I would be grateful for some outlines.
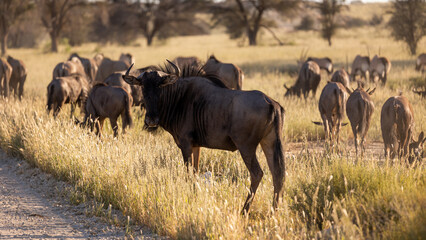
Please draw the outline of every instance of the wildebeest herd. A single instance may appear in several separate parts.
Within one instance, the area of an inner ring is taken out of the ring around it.
[[[276,209],[282,193],[285,174],[285,166],[282,139],[285,112],[283,107],[276,101],[260,91],[241,91],[244,75],[239,67],[231,63],[223,63],[212,55],[204,62],[196,57],[178,57],[162,66],[150,66],[132,70],[135,60],[131,54],[124,54],[116,61],[98,54],[92,59],[84,58],[75,53],[65,61],[57,64],[53,70],[52,79],[47,88],[47,114],[52,111],[55,118],[66,103],[71,105],[70,118],[74,118],[75,106],[80,106],[84,115],[84,121],[74,120],[82,126],[88,126],[100,136],[105,118],[109,118],[115,137],[118,136],[117,118],[121,116],[123,134],[127,128],[132,126],[131,106],[139,106],[145,109],[145,128],[151,131],[161,127],[171,134],[175,142],[180,149],[186,166],[193,166],[194,171],[198,172],[200,147],[233,151],[238,149],[250,173],[251,181],[250,190],[241,212],[248,212],[263,174],[256,156],[256,148],[260,144],[266,157],[269,168],[272,174],[274,188],[273,205]],[[365,151],[365,138],[371,122],[371,117],[375,107],[371,97],[376,88],[364,90],[366,81],[385,83],[392,64],[387,58],[376,56],[370,61],[369,57],[357,55],[352,64],[352,70],[349,75],[345,69],[334,71],[332,60],[328,58],[315,58],[311,57],[299,62],[300,68],[296,83],[291,87],[284,86],[287,90],[285,96],[302,96],[306,99],[311,91],[315,95],[321,79],[321,70],[325,70],[331,76],[331,80],[324,86],[319,99],[318,106],[322,122],[313,122],[324,127],[326,139],[329,143],[339,142],[339,134],[345,112],[348,117],[353,131],[356,153]],[[411,105],[405,96],[401,95],[389,98],[382,107],[381,116],[381,126],[386,156],[408,159],[410,163],[422,158],[425,139],[424,132],[420,133],[416,141],[413,137],[414,116]],[[6,98],[9,94],[9,87],[21,100],[27,72],[22,61],[8,57],[7,61],[0,58],[0,67],[1,91]],[[416,70],[424,72],[426,64],[426,55],[422,54],[417,59]],[[358,89],[350,89],[350,81],[358,81]],[[412,90],[424,96],[424,90]]]

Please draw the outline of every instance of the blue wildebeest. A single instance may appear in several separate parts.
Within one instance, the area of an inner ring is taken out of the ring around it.
[[[351,70],[350,79],[351,81],[355,81],[357,79],[355,79],[357,75],[360,75],[361,79],[364,78],[365,82],[368,79],[370,66],[370,58],[367,56],[363,56],[357,55],[353,61]]]
[[[12,73],[12,66],[5,60],[1,58],[0,59],[0,94],[3,94],[4,97],[8,97],[9,95],[9,84]]]
[[[365,91],[360,85],[358,88],[350,94],[346,104],[346,113],[351,125],[354,137],[354,143],[357,156],[358,154],[358,135],[360,136],[361,144],[361,155],[365,150],[365,138],[369,128],[371,120],[372,113],[374,112],[374,104],[370,97],[374,93],[375,89]]]
[[[284,96],[290,96],[295,95],[300,97],[303,92],[305,100],[308,96],[311,89],[314,97],[315,96],[317,88],[319,84],[321,79],[320,70],[318,64],[312,61],[306,61],[302,66],[299,72],[299,74],[295,84],[289,88],[284,83],[284,87],[288,90],[287,91]]]
[[[234,64],[230,63],[223,63],[217,59],[214,55],[211,55],[203,67],[203,70],[207,73],[216,75],[220,78],[227,88],[239,90],[243,89],[242,88],[242,83],[244,79],[244,75],[242,71],[239,67]]]
[[[324,87],[320,96],[319,103],[319,111],[323,122],[313,122],[314,124],[319,125],[323,125],[326,139],[332,142],[337,141],[339,144],[339,134],[341,126],[347,125],[341,123],[344,116],[347,96],[347,91],[345,87],[339,82],[328,82],[326,86]]]
[[[195,171],[198,171],[199,153],[199,148],[203,147],[233,151],[239,150],[244,162],[250,173],[251,181],[250,191],[242,209],[242,213],[246,213],[249,209],[259,184],[263,176],[263,172],[256,157],[256,147],[260,144],[265,154],[269,168],[272,174],[274,188],[273,207],[276,208],[282,193],[285,171],[285,167],[282,142],[282,131],[284,120],[284,110],[280,104],[260,91],[248,91],[230,90],[218,79],[214,76],[206,74],[201,68],[191,72],[182,70],[170,61],[163,71],[149,71],[143,72],[137,77],[129,75],[130,68],[123,77],[126,82],[142,86],[146,106],[145,123],[148,128],[156,128],[160,126],[170,133],[181,150],[186,167],[192,160]],[[181,74],[181,72],[188,74],[187,76]]]
[[[24,84],[26,80],[27,74],[27,70],[22,60],[14,59],[13,57],[9,56],[8,56],[7,60],[10,65],[12,68],[12,72],[9,83],[10,89],[12,91],[13,91],[15,96],[18,96],[21,101],[23,94]]]
[[[418,71],[421,71],[423,73],[425,72],[426,66],[426,53],[423,53],[419,55],[416,60],[416,65],[415,69]]]
[[[343,69],[342,69],[333,73],[331,80],[331,82],[339,82],[347,89],[349,89],[349,76],[345,70]]]
[[[382,135],[384,143],[385,156],[386,158],[389,154],[392,159],[397,155],[399,158],[408,154],[408,148],[409,142],[411,138],[414,124],[414,120],[413,109],[411,104],[405,96],[400,95],[389,98],[384,104],[381,111],[381,125]]]
[[[370,81],[373,82],[378,82],[378,80],[382,81],[382,85],[383,83],[385,85],[387,80],[387,76],[391,68],[391,63],[387,58],[383,57],[378,57],[376,54],[371,61],[370,66]]]

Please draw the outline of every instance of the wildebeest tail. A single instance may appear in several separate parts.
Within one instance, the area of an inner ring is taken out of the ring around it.
[[[367,123],[367,116],[369,111],[369,107],[367,102],[360,100],[358,100],[359,109],[362,114],[361,118],[361,122],[359,123],[358,132],[358,133],[363,134],[365,130]]]
[[[242,71],[239,67],[235,66],[234,67],[234,74],[237,78],[238,82],[237,83],[236,89],[239,90],[243,89],[242,88],[242,83],[244,76],[243,72]]]
[[[124,113],[125,119],[122,120],[125,121],[126,121],[126,125],[128,125],[130,129],[133,125],[131,114],[131,108],[133,100],[129,93],[126,92],[125,97],[125,111]]]
[[[47,88],[47,111],[48,115],[51,109],[52,109],[53,101],[54,85],[55,84],[49,84]]]
[[[277,179],[283,179],[284,181],[285,173],[285,165],[284,152],[282,142],[282,132],[283,128],[285,111],[283,107],[282,107],[277,103],[278,107],[274,107],[274,125],[276,136],[276,137],[274,145],[274,152],[273,156],[275,173]]]
[[[339,119],[342,119],[344,115],[345,108],[344,101],[344,95],[343,91],[339,88],[337,89],[335,89],[335,96],[337,100],[337,105],[338,109],[337,114]]]

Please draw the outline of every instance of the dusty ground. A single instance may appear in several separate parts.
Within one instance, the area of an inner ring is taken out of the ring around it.
[[[69,196],[67,197],[66,191],[71,188],[66,183],[59,181],[35,168],[30,167],[27,163],[21,160],[8,157],[4,152],[0,150],[0,239],[119,239],[155,239],[159,237],[147,229],[142,227],[133,225],[130,228],[131,235],[126,235],[126,227],[122,224],[112,224],[108,223],[108,219],[97,217],[90,213],[88,204],[71,205]],[[113,211],[112,216],[117,219],[123,219],[119,211]]]

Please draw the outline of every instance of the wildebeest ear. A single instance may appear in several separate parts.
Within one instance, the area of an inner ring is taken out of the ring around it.
[[[131,85],[142,85],[141,82],[142,81],[137,78],[133,76],[129,75],[122,75],[123,80],[127,83]]]
[[[370,95],[371,95],[375,92],[376,88],[375,86],[375,88],[367,93]]]
[[[323,123],[322,122],[312,121],[312,123],[314,123],[316,125],[323,125]]]
[[[160,88],[169,85],[176,83],[176,82],[178,79],[178,77],[174,75],[168,75],[164,77],[163,76],[163,80],[161,84],[160,83]]]

